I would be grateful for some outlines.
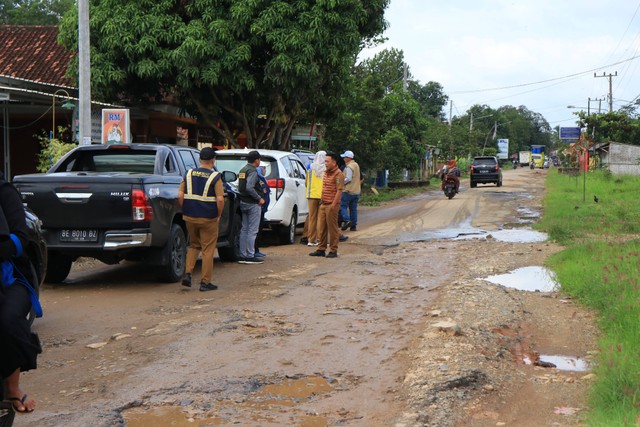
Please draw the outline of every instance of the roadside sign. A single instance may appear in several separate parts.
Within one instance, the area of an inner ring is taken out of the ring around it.
[[[581,134],[581,128],[579,127],[560,127],[559,132],[559,137],[563,142],[574,141],[572,140],[577,140],[580,138]]]

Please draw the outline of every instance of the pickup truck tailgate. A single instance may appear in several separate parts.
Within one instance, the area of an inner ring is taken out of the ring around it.
[[[69,242],[101,242],[105,230],[130,230],[133,224],[140,227],[148,227],[148,220],[141,216],[139,221],[134,220],[135,211],[132,200],[142,194],[142,185],[134,184],[135,178],[121,174],[78,172],[67,172],[51,174],[31,179],[30,176],[23,176],[15,183],[22,195],[24,203],[35,212],[43,222],[43,229],[48,231],[47,242],[54,246],[58,243]]]

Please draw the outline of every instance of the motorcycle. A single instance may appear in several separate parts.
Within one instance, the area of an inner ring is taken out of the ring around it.
[[[455,196],[456,192],[456,183],[454,178],[453,177],[445,176],[444,181],[445,179],[444,186],[444,192],[445,196],[451,199]]]

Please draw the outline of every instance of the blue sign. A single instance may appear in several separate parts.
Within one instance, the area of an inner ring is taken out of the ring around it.
[[[579,127],[560,127],[559,132],[559,138],[564,141],[573,140],[577,140],[580,138],[581,132],[581,128]]]

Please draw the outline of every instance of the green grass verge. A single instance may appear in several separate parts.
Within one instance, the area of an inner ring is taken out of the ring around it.
[[[586,414],[586,423],[591,426],[636,426],[640,418],[640,244],[638,219],[640,212],[640,200],[638,193],[640,177],[617,177],[601,172],[586,174],[586,196],[583,201],[584,176],[568,177],[552,171],[547,176],[547,193],[544,204],[544,215],[537,227],[549,233],[550,237],[566,246],[565,250],[551,257],[546,264],[555,272],[564,292],[577,298],[583,304],[596,310],[601,334],[597,364],[594,369],[597,378],[590,392],[590,407]],[[594,200],[594,194],[599,198],[598,204]]]
[[[385,188],[377,188],[378,194],[374,194],[369,188],[364,189],[359,200],[359,204],[365,206],[379,206],[381,203],[390,201],[409,196],[415,195],[434,188],[433,183],[428,186],[400,188],[395,189]]]

